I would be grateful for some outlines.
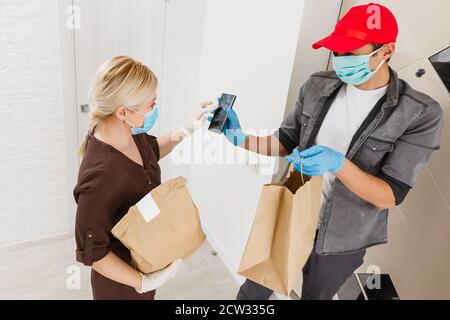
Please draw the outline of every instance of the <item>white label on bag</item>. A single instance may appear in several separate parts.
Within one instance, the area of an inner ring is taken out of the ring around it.
[[[150,193],[149,194],[139,201],[136,205],[144,219],[147,223],[149,222],[157,216],[160,212],[160,210]]]

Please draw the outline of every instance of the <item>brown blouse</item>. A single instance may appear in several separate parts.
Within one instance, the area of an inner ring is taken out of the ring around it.
[[[74,191],[74,195],[77,207],[75,230],[76,246],[77,244],[76,257],[77,261],[89,266],[105,257],[110,251],[114,253],[127,263],[131,264],[130,251],[118,240],[111,233],[112,228],[127,212],[130,208],[161,183],[161,173],[159,165],[159,147],[155,137],[143,134],[133,136],[142,158],[144,167],[137,163],[115,148],[101,141],[92,134],[88,136],[86,153],[82,161],[79,171],[78,181]],[[118,283],[103,276],[92,269],[91,274],[91,282],[94,299],[125,299],[150,300],[154,298],[155,291],[144,294],[137,293],[134,288]]]

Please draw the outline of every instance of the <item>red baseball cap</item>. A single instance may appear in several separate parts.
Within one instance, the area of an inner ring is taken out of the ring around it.
[[[379,4],[373,3],[352,7],[349,11],[337,24],[333,33],[327,37],[313,44],[313,49],[317,49],[324,47],[332,51],[339,52],[350,52],[358,49],[370,43],[383,44],[392,42],[396,42],[398,34],[398,25],[395,17],[389,9]]]

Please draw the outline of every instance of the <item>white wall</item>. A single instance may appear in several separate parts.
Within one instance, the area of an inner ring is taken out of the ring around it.
[[[80,144],[84,139],[88,130],[89,120],[88,113],[79,112],[79,105],[88,104],[88,93],[90,82],[103,62],[115,56],[126,55],[138,60],[150,67],[161,81],[163,72],[162,67],[164,41],[165,11],[165,0],[136,0],[132,1],[122,0],[74,0],[74,4],[80,12],[79,18],[80,22],[74,33],[74,47],[76,68],[77,104],[77,119],[79,140]],[[159,122],[152,131],[154,135],[159,135]],[[161,84],[159,98],[163,99],[162,88]]]
[[[193,108],[201,102],[198,98],[198,88],[203,35],[204,13],[206,0],[170,0],[168,4],[166,27],[166,40],[164,64],[164,75],[159,90],[164,90],[164,97],[160,110],[161,134],[165,134],[180,125],[192,112]],[[169,157],[160,161],[163,181],[180,175],[189,176],[190,166],[185,164],[175,164]],[[184,141],[183,146],[189,145],[189,141]],[[202,98],[207,100],[207,96]]]
[[[70,196],[67,192],[64,123],[62,102],[61,71],[58,28],[57,0],[38,0],[34,1],[0,1],[0,95],[0,161],[1,165],[0,178],[0,247],[14,243],[68,232],[70,221],[68,206]]]
[[[237,94],[236,110],[245,129],[266,129],[268,134],[279,127],[284,115],[292,83],[294,62],[301,53],[296,49],[304,11],[304,1],[293,0],[280,2],[273,0],[226,1],[211,0],[206,3],[203,43],[199,88],[199,99],[206,97],[215,97],[224,92]],[[268,175],[257,175],[254,170],[245,164],[225,164],[195,165],[191,166],[190,189],[201,213],[203,223],[208,233],[210,241],[235,275],[250,231],[262,185],[271,180],[273,171]],[[212,144],[224,146],[226,154],[235,150],[223,137],[207,133],[205,138],[213,140]],[[327,57],[325,56],[322,65],[318,70],[325,70]],[[302,83],[295,83],[297,94]],[[304,75],[297,75],[294,79],[300,79]]]

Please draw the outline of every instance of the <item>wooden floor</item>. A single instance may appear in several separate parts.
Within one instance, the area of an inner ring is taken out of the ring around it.
[[[0,249],[0,299],[60,299],[64,300],[71,299],[92,299],[90,284],[90,269],[76,262],[74,257],[75,253],[73,236],[64,235],[58,237],[37,242],[20,244]],[[176,277],[172,279],[157,291],[156,299],[184,299],[191,300],[198,299],[207,300],[214,299],[235,300],[238,289],[236,282],[218,256],[211,255],[212,247],[207,243],[186,261]],[[81,280],[79,289],[69,289],[67,284],[73,275],[73,270],[80,270]]]

